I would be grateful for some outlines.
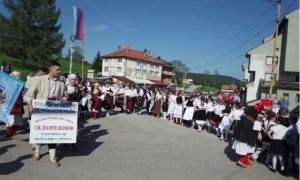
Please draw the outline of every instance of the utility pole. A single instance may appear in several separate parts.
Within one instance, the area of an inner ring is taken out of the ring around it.
[[[275,64],[276,56],[277,46],[279,26],[280,20],[280,14],[281,4],[281,0],[277,0],[277,12],[276,23],[276,27],[274,43],[273,53],[272,60],[272,67],[270,83],[269,95],[269,99],[272,99],[272,95],[273,87],[275,83],[275,81],[274,83],[276,76],[275,78],[274,70],[275,72],[275,68],[276,62]]]
[[[73,60],[74,46],[75,37],[76,36],[72,35],[70,37],[71,42],[70,51],[70,60],[69,69],[69,73],[72,73],[72,66]]]

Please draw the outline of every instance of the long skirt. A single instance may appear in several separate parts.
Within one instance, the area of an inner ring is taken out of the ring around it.
[[[249,153],[254,153],[255,151],[255,146],[251,146],[245,143],[235,140],[232,146],[232,150],[233,148],[237,154],[242,155],[247,155]]]
[[[128,96],[126,96],[127,100],[126,107],[126,109],[131,111],[133,106],[131,105],[133,105],[132,102],[132,98]]]
[[[157,102],[156,100],[153,110],[153,114],[158,115],[160,115],[161,111],[161,102],[159,99]]]
[[[162,107],[162,111],[164,112],[168,112],[168,103],[167,102],[163,102]]]
[[[194,111],[194,107],[187,107],[184,113],[183,118],[185,120],[191,121],[193,119]]]
[[[123,108],[124,102],[124,95],[118,95],[116,98],[115,102],[115,106],[122,108]]]
[[[177,118],[182,118],[183,110],[183,108],[181,104],[176,104],[175,106],[174,113],[174,117]]]
[[[167,113],[169,114],[173,114],[175,109],[175,104],[172,102],[171,102],[168,107],[168,109]]]
[[[92,110],[96,110],[97,111],[100,105],[100,98],[98,96],[94,96],[92,99],[92,104],[91,108]]]
[[[194,114],[194,115],[193,119],[198,120],[206,120],[207,119],[207,115],[205,110],[196,110]]]

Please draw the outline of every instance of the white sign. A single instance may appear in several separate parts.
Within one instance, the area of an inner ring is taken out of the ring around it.
[[[87,77],[89,79],[93,79],[94,77],[94,70],[88,70]]]
[[[74,102],[64,101],[66,102],[54,101],[38,100],[34,100],[32,103],[34,110],[31,118],[30,129],[30,138],[29,142],[32,144],[52,144],[63,143],[61,144],[68,143],[76,143],[77,137],[77,131],[78,109],[78,103]]]

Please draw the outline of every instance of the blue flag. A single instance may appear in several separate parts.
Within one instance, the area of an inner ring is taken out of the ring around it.
[[[22,89],[25,83],[20,80],[17,80],[17,79],[2,71],[0,71],[0,121],[2,121],[6,123],[7,124],[9,124],[8,117]]]

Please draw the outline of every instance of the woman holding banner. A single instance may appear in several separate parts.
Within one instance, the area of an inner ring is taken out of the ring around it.
[[[23,105],[22,92],[21,91],[8,118],[9,122],[9,125],[7,125],[6,130],[6,137],[10,137],[14,135],[16,135],[16,130],[17,132],[18,127],[23,126],[24,122],[23,123],[23,118],[24,110]],[[14,77],[19,80],[21,79],[21,73],[17,71],[15,71],[10,74],[10,75]]]

